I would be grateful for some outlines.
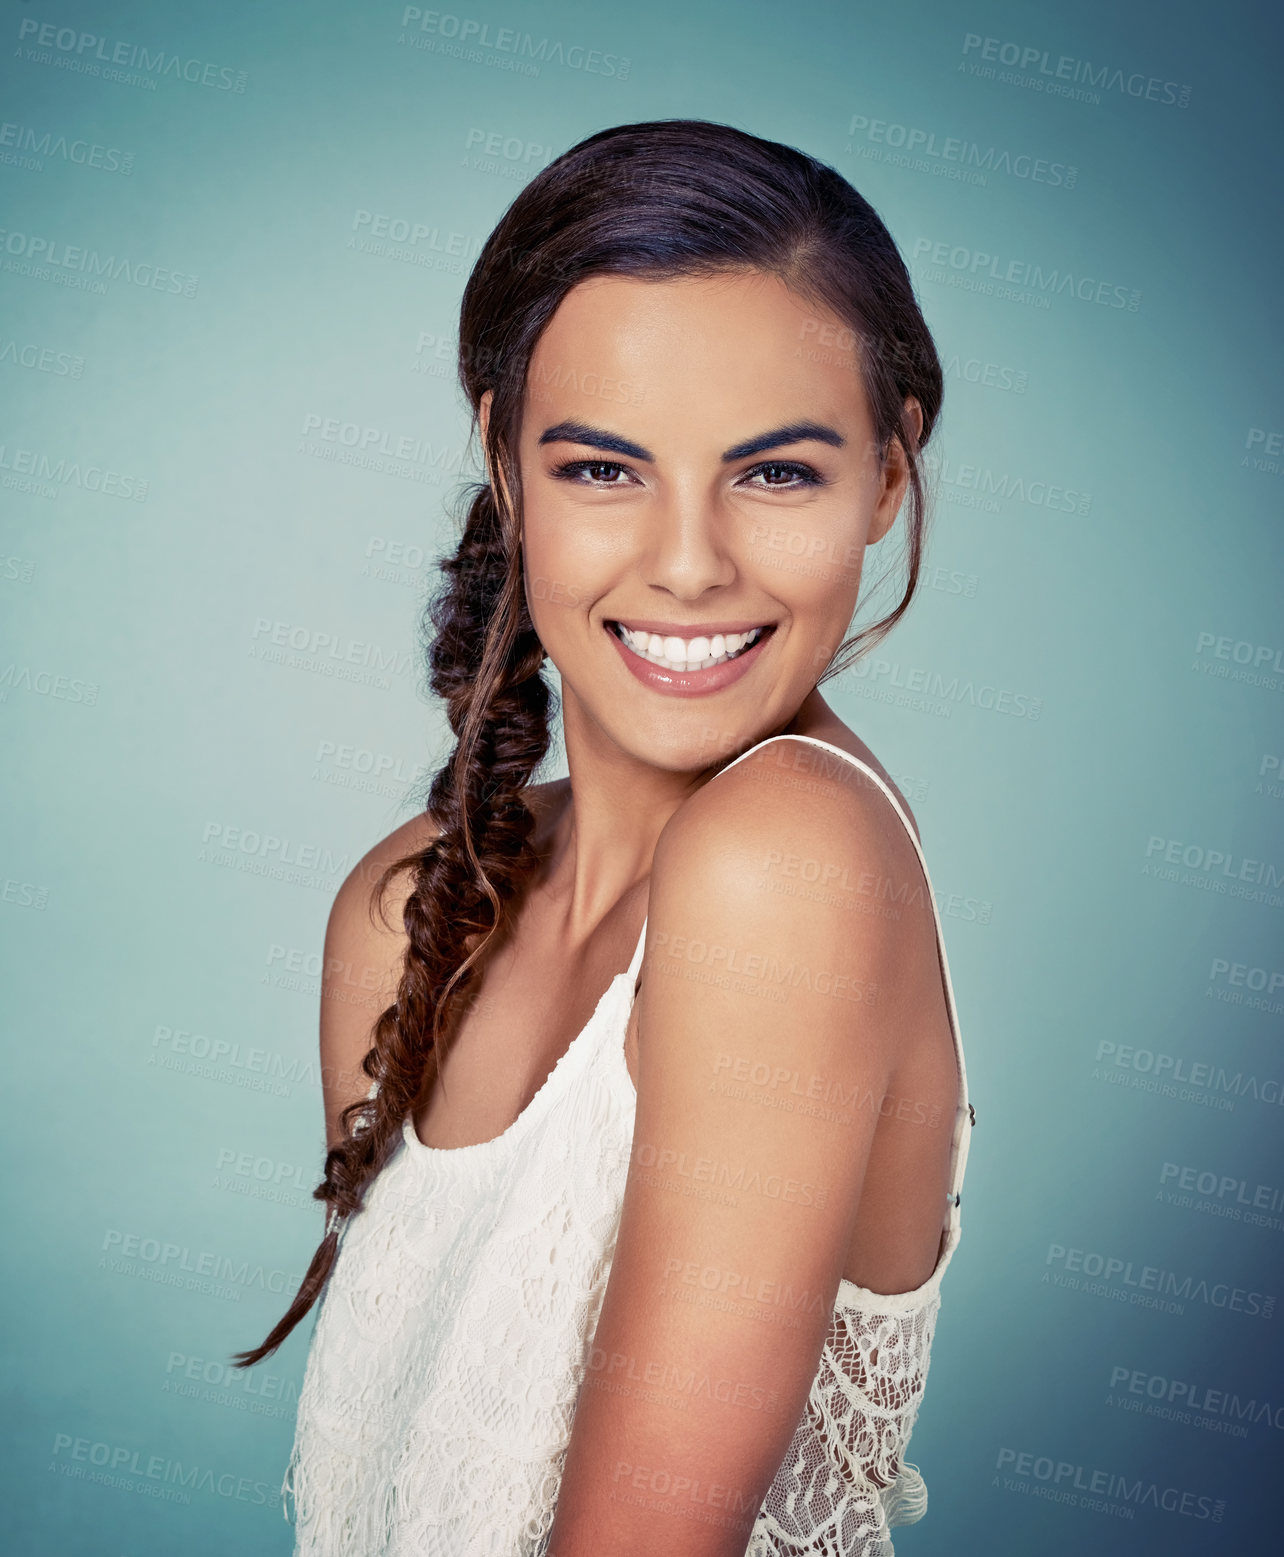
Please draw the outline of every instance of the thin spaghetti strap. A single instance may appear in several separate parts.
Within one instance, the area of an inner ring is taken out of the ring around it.
[[[961,1197],[961,1189],[970,1143],[970,1128],[975,1122],[975,1113],[969,1098],[966,1068],[941,919],[923,848],[899,800],[884,780],[866,762],[840,747],[819,738],[797,734],[781,734],[765,738],[726,765],[715,778],[769,743],[778,740],[799,740],[826,750],[855,765],[870,777],[887,797],[910,838],[922,869],[934,918],[938,953],[960,1080],[960,1099],[955,1120],[949,1194],[951,1220],[956,1219]]]
[[[627,975],[631,985],[635,984],[640,970],[644,952],[647,923],[647,918],[644,919],[637,945],[627,971]]]

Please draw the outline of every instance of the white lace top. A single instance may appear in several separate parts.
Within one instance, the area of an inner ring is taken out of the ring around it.
[[[408,1117],[395,1153],[369,1188],[363,1209],[348,1221],[320,1305],[298,1409],[295,1440],[283,1491],[295,1501],[297,1557],[540,1557],[553,1519],[578,1391],[611,1267],[631,1147],[636,1096],[625,1062],[624,1040],[643,952],[645,926],[628,970],[617,976],[535,1097],[506,1131],[490,1141],[460,1148],[428,1148],[420,1142]],[[919,1470],[903,1458],[924,1391],[942,1278],[961,1236],[959,1204],[972,1120],[953,992],[934,898],[940,960],[961,1079],[941,1254],[933,1275],[911,1292],[884,1296],[843,1279],[805,1411],[753,1524],[746,1557],[892,1557],[889,1527],[922,1518],[928,1498]],[[913,840],[926,876],[922,850],[895,796],[868,765],[824,741],[792,735],[860,766],[885,791]]]

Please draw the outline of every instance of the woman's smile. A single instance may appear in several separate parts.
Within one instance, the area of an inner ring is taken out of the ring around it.
[[[686,697],[716,693],[744,677],[760,659],[775,628],[774,622],[754,625],[715,623],[686,628],[658,621],[605,621],[605,626],[627,667],[644,685],[668,695]]]

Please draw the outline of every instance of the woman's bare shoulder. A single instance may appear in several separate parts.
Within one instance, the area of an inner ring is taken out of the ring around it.
[[[408,939],[403,910],[413,884],[412,870],[395,873],[382,897],[377,889],[385,871],[397,861],[425,850],[441,830],[426,811],[405,821],[368,849],[345,877],[332,904],[326,926],[321,986],[320,1047],[327,1144],[332,1145],[344,1136],[341,1118],[344,1107],[368,1096],[369,1078],[362,1067],[380,1014],[396,996]]]
[[[682,833],[726,815],[727,823],[744,829],[755,817],[766,829],[782,828],[784,833],[815,834],[823,841],[826,829],[842,821],[858,817],[911,852],[921,836],[910,805],[888,771],[869,746],[828,709],[752,746],[685,799],[665,831]],[[906,826],[895,816],[895,806],[903,810]]]
[[[790,733],[825,741],[845,751],[874,772],[890,790],[907,817],[916,836],[922,840],[917,821],[907,799],[885,766],[866,743],[831,711],[827,711],[827,717]]]
[[[331,924],[359,935],[367,933],[377,922],[379,901],[377,888],[386,871],[398,861],[423,852],[440,835],[441,827],[431,814],[425,811],[409,818],[368,849],[351,869],[338,890],[331,913]],[[385,916],[397,930],[401,930],[401,912],[412,885],[412,872],[406,869],[397,873],[387,884],[383,897]]]

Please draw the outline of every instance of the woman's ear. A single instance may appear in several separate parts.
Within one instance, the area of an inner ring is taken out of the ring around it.
[[[488,390],[483,393],[478,403],[478,415],[481,433],[483,454],[485,459],[488,481],[505,509],[511,511],[511,499],[502,469],[497,467],[492,467],[488,439],[489,422],[493,399],[493,391]]]
[[[876,543],[890,530],[900,510],[909,481],[910,463],[901,439],[895,436],[891,441],[883,471],[882,488],[867,538],[867,546]],[[912,396],[905,401],[905,409],[916,450],[922,437],[923,415],[920,403]]]

